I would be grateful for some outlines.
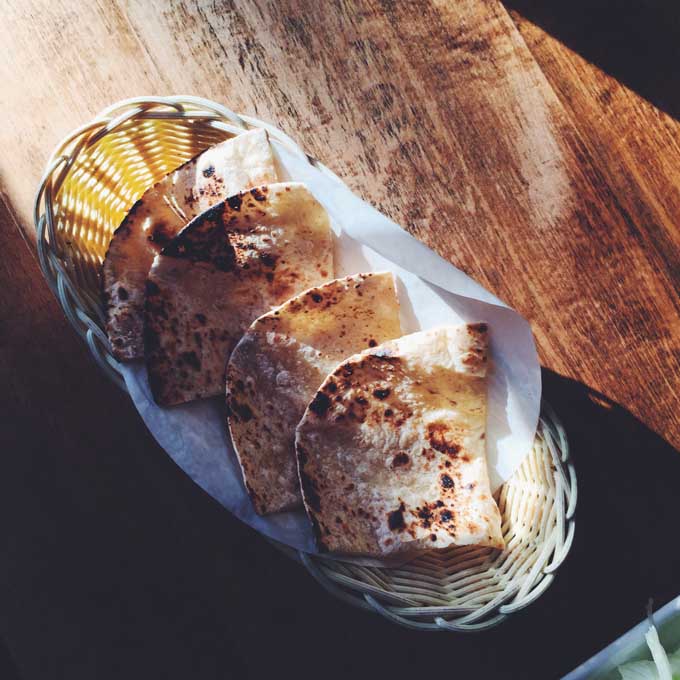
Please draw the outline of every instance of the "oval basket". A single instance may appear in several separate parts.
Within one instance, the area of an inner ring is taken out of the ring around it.
[[[99,366],[125,390],[118,364],[110,352],[99,295],[99,270],[111,237],[132,205],[153,183],[207,147],[255,127],[265,128],[273,137],[324,173],[341,182],[328,168],[305,153],[283,132],[257,119],[239,115],[214,102],[187,96],[131,99],[115,104],[61,141],[49,161],[35,199],[34,216],[40,265],[47,281],[77,333],[85,340]],[[349,603],[377,612],[392,621],[408,627],[428,630],[477,631],[492,627],[539,597],[549,587],[573,540],[576,499],[576,479],[564,430],[552,411],[544,405],[533,448],[513,477],[501,488],[497,498],[503,521],[504,551],[471,547],[431,551],[398,568],[372,567],[301,553],[276,543],[280,549],[299,560],[326,589]]]

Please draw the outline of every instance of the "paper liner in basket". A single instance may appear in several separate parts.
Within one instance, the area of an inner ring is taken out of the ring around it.
[[[392,270],[397,278],[404,334],[447,324],[486,321],[490,329],[492,369],[489,379],[489,399],[487,421],[487,454],[492,490],[508,479],[531,449],[538,420],[541,394],[540,369],[532,332],[527,321],[470,278],[352,193],[345,185],[277,142],[273,143],[283,175],[306,184],[331,215],[335,239],[335,273],[338,277],[357,272]],[[223,400],[219,398],[195,402],[167,409],[158,408],[151,396],[144,366],[138,363],[123,366],[124,377],[132,399],[150,431],[177,464],[202,488],[237,517],[265,535],[298,550],[317,553],[310,525],[302,510],[261,517],[255,513],[243,483],[238,462],[226,430]]]

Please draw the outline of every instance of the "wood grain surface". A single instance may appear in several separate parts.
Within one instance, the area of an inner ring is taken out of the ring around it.
[[[452,652],[477,677],[558,677],[639,619],[647,596],[667,599],[677,593],[678,551],[672,544],[675,488],[680,475],[680,411],[677,394],[680,371],[680,230],[678,75],[667,66],[680,58],[679,19],[672,3],[649,2],[644,20],[631,18],[632,7],[609,13],[604,2],[580,4],[570,14],[557,2],[474,0],[410,2],[251,2],[4,0],[0,35],[4,117],[0,132],[0,224],[4,248],[0,262],[0,368],[3,379],[3,450],[10,452],[1,498],[10,558],[0,561],[1,633],[25,677],[223,677],[224,667],[244,678],[295,666],[295,646],[307,639],[308,673],[441,671]],[[53,300],[19,234],[32,240],[31,201],[46,159],[58,139],[119,98],[176,93],[201,95],[272,122],[338,173],[351,188],[521,312],[532,322],[545,372],[546,394],[566,419],[583,490],[575,551],[552,590],[518,620],[483,638],[415,637],[321,595],[312,580],[214,505],[156,447],[127,400],[99,374]],[[647,32],[637,45],[657,45],[643,60],[631,60],[620,39],[637,28]],[[359,637],[350,650],[339,651],[349,628]],[[599,614],[583,624],[584,610],[597,602]],[[538,648],[527,667],[526,639]],[[410,656],[399,664],[394,648]],[[270,654],[257,652],[264,638]],[[623,558],[619,546],[635,546]]]

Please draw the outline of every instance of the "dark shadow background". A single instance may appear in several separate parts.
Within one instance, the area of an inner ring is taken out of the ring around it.
[[[560,600],[551,626],[567,641],[562,653],[574,665],[593,654],[644,617],[645,603],[652,597],[657,608],[680,593],[680,547],[677,540],[676,488],[680,482],[680,453],[624,409],[584,385],[544,369],[544,397],[552,404],[566,427],[578,478],[579,497],[577,509],[576,538],[565,569],[558,577],[550,596]],[[548,600],[540,606],[550,606]]]
[[[4,680],[19,680],[18,672],[14,663],[10,656],[8,651],[2,642],[0,640],[0,677]]]
[[[4,385],[0,393],[0,449],[4,452],[0,488],[0,518],[3,547],[0,562],[0,632],[24,680],[187,679],[287,677],[401,677],[559,678],[641,619],[649,596],[660,605],[680,592],[680,545],[677,539],[677,490],[680,479],[680,454],[626,411],[582,385],[545,370],[545,396],[562,418],[568,432],[580,483],[575,542],[553,585],[537,602],[496,629],[480,635],[420,633],[399,628],[375,615],[357,610],[328,595],[304,570],[222,509],[184,475],[150,437],[128,399],[100,373],[47,290],[32,293],[33,309],[27,310],[19,292],[41,281],[38,269],[6,212],[0,211],[0,236],[5,250],[0,265],[0,375]],[[11,668],[11,661],[0,654],[0,662]]]
[[[572,50],[648,100],[658,108],[678,119],[680,115],[680,3],[671,0],[502,0],[507,9],[515,11],[563,43]]]

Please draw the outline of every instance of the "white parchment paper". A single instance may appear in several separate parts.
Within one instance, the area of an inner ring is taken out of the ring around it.
[[[487,453],[491,483],[494,490],[509,478],[531,448],[539,414],[541,390],[540,369],[532,332],[524,319],[470,278],[352,193],[347,187],[313,167],[306,160],[277,142],[273,143],[283,178],[305,182],[331,216],[335,238],[335,273],[338,277],[357,272],[391,270],[397,277],[404,334],[443,325],[475,321],[487,322],[490,329],[492,369],[489,382],[489,404],[487,422]],[[262,518],[254,512],[243,483],[238,462],[226,430],[223,399],[215,398],[164,409],[157,406],[151,397],[144,364],[136,363],[123,366],[126,384],[134,403],[152,434],[171,457],[197,484],[237,517],[262,533],[294,548],[317,553],[308,520],[302,511],[282,513]]]

